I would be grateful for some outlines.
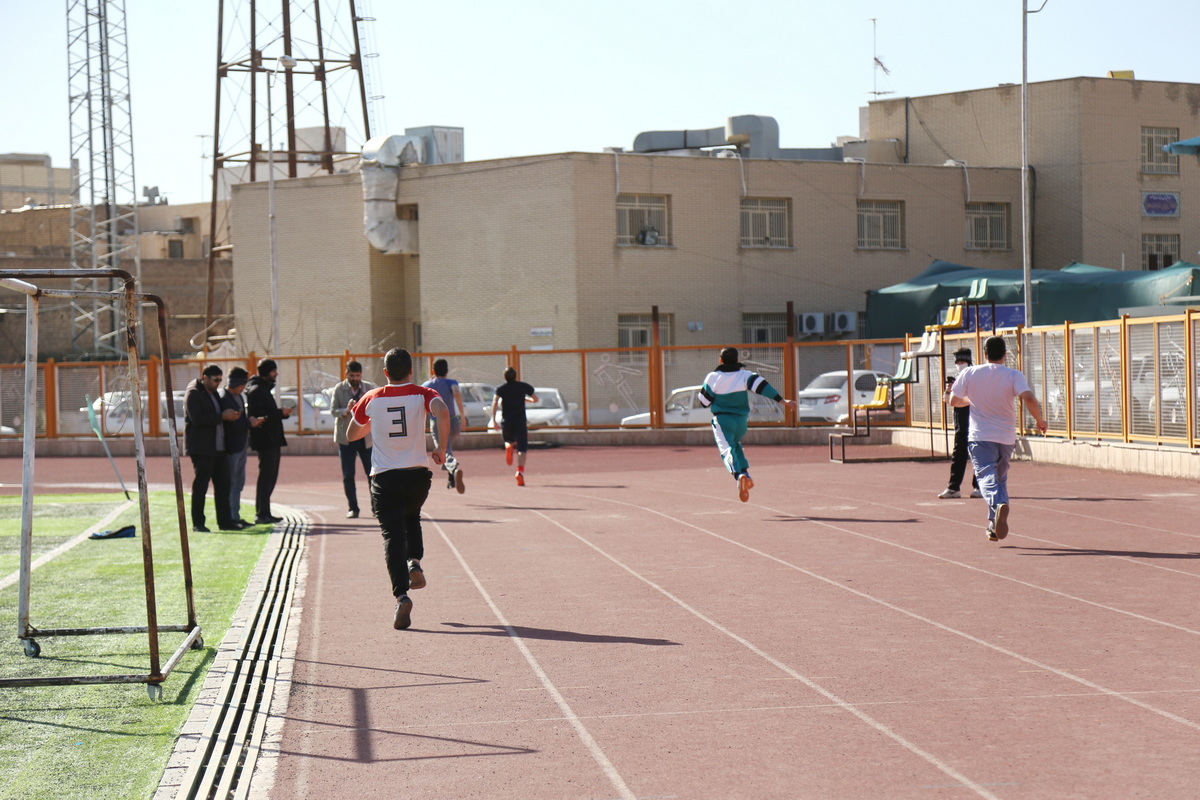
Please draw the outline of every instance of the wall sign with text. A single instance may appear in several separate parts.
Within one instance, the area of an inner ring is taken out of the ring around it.
[[[1142,192],[1142,215],[1153,217],[1179,217],[1179,192]]]

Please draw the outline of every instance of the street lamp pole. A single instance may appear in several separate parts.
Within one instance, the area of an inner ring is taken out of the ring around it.
[[[274,127],[273,123],[272,92],[275,77],[281,67],[286,70],[292,70],[297,64],[296,59],[288,55],[283,55],[278,58],[274,69],[268,75],[267,90],[268,140],[268,203],[269,245],[272,315],[272,333],[269,351],[273,355],[277,353],[280,341],[279,322],[279,290],[276,223],[275,190]]]
[[[1022,0],[1022,73],[1021,96],[1021,192],[1024,324],[1027,328],[1033,324],[1031,291],[1032,293],[1031,266],[1032,259],[1031,246],[1031,216],[1029,192],[1028,112],[1028,14],[1040,12],[1049,0],[1043,0],[1042,4],[1035,12],[1028,9],[1028,0]]]

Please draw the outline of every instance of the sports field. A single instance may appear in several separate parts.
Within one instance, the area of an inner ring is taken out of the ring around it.
[[[285,456],[278,497],[311,517],[302,611],[296,619],[289,702],[259,761],[250,796],[280,799],[340,797],[553,798],[1193,798],[1200,783],[1200,533],[1197,483],[1018,462],[1013,468],[1011,534],[1001,543],[986,542],[982,500],[936,500],[949,468],[946,463],[830,464],[824,447],[749,447],[756,487],[745,505],[710,447],[532,449],[525,488],[517,488],[499,450],[463,452],[468,491],[460,496],[436,480],[425,527],[427,588],[414,592],[413,629],[397,633],[374,519],[345,520],[337,458]],[[58,483],[87,482],[63,463]]]

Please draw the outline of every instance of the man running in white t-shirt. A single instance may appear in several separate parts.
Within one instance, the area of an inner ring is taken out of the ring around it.
[[[413,604],[407,593],[411,589],[421,589],[427,584],[419,561],[423,556],[423,542],[420,518],[422,506],[429,494],[433,472],[427,467],[425,440],[428,413],[434,413],[439,431],[449,431],[449,410],[436,390],[411,383],[412,357],[406,349],[394,348],[384,356],[384,373],[389,383],[366,393],[354,406],[347,434],[350,441],[372,436],[371,498],[373,510],[379,522],[385,544],[385,558],[396,602],[393,625],[398,630],[410,627]],[[435,439],[432,460],[439,465],[444,464],[447,442]]]
[[[1006,354],[1006,342],[1001,336],[991,336],[984,342],[984,352],[988,363],[970,367],[960,372],[951,388],[950,404],[954,407],[970,406],[968,449],[981,492],[989,507],[987,536],[990,541],[1004,539],[1008,533],[1009,496],[1007,486],[1008,469],[1016,440],[1016,400],[1022,401],[1034,419],[1038,430],[1044,434],[1047,428],[1040,406],[1023,373],[1004,365]]]

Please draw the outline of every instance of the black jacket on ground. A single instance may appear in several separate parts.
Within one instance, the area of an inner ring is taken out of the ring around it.
[[[256,451],[286,447],[286,441],[283,428],[284,413],[278,406],[272,393],[276,383],[268,378],[255,375],[249,379],[244,395],[247,407],[246,411],[249,416],[264,418],[264,422],[258,427],[249,429],[250,447]]]
[[[221,413],[213,402],[215,396],[209,393],[202,383],[202,379],[198,378],[188,386],[185,396],[185,422],[184,437],[186,454],[190,456],[212,456],[216,454],[216,436],[217,426],[223,424]]]

